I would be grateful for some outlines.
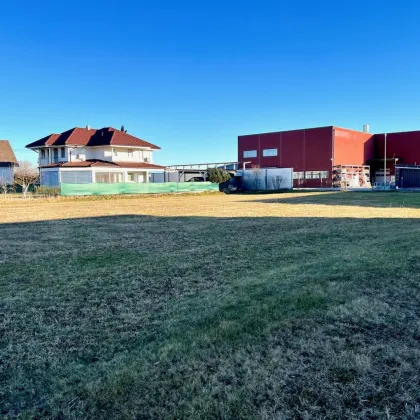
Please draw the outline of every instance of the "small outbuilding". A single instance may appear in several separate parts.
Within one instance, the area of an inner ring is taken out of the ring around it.
[[[9,185],[14,183],[14,179],[13,168],[18,165],[15,155],[8,140],[0,140],[0,182],[3,183],[9,184]]]

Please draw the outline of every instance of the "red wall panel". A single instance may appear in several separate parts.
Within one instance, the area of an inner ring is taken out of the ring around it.
[[[286,167],[293,168],[295,172],[300,171],[304,171],[305,163],[305,141],[304,130],[297,130],[293,131],[286,131],[280,133],[281,137],[281,147],[280,152],[282,159],[282,167]]]
[[[256,134],[254,135],[246,135],[238,137],[238,162],[248,161],[252,161],[251,165],[260,165],[259,140],[260,134]],[[257,150],[257,158],[245,158],[243,155],[243,151]]]
[[[281,133],[276,133],[268,133],[260,135],[260,158],[259,162],[261,167],[281,167]],[[277,156],[269,156],[263,157],[263,149],[277,149],[278,151]]]
[[[332,127],[325,127],[313,129],[305,130],[305,171],[315,171],[319,170],[331,172],[332,162],[331,160],[332,156]]]
[[[399,158],[398,163],[409,164],[416,164],[420,165],[420,131],[412,131],[410,132],[405,132],[391,133],[387,134],[387,158]],[[384,134],[375,134],[375,158],[380,159],[384,159]]]
[[[370,133],[366,133],[334,127],[334,165],[363,165],[374,156],[374,135]]]

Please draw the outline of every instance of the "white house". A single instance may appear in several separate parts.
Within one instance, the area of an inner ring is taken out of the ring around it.
[[[88,126],[84,128],[74,128],[60,134],[52,134],[25,146],[38,153],[38,164],[40,169],[41,185],[54,186],[63,183],[106,183],[129,182],[149,182],[149,173],[166,169],[162,166],[153,164],[153,152],[161,148],[129,134],[125,131],[117,130],[111,127],[107,127],[99,129],[93,129]]]

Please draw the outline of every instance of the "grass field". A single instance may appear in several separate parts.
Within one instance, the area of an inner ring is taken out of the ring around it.
[[[420,418],[420,195],[397,193],[300,193],[272,195],[203,195],[85,200],[13,200],[0,202],[0,418],[39,419],[223,419]]]

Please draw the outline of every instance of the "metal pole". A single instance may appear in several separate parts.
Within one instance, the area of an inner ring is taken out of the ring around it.
[[[384,186],[386,186],[386,165],[387,147],[387,135],[385,132],[384,139]]]

